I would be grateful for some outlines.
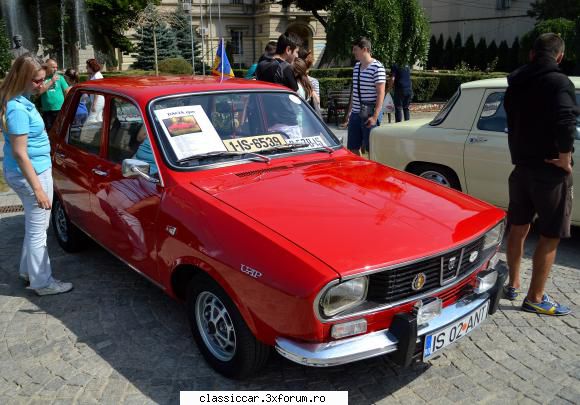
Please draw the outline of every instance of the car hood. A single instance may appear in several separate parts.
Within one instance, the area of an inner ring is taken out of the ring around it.
[[[502,211],[461,193],[379,164],[361,159],[347,158],[300,164],[240,173],[235,173],[194,181],[193,184],[266,226],[324,262],[343,277],[360,272],[419,258],[440,252],[460,243],[473,239],[476,234],[481,234],[504,216]]]

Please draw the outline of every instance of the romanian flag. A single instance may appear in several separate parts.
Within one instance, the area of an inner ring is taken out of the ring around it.
[[[226,54],[225,49],[224,39],[221,37],[219,44],[216,54],[215,60],[212,69],[212,74],[215,75],[222,76],[235,77],[231,66],[229,62]]]

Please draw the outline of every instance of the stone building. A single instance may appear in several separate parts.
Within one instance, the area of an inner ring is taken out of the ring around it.
[[[488,44],[494,39],[498,45],[504,39],[510,46],[516,37],[520,38],[534,27],[535,20],[526,14],[534,0],[420,0],[430,22],[432,34],[438,37],[441,33],[445,39],[449,37],[454,38],[457,33],[461,34],[464,42],[469,35],[473,35],[476,42],[482,37],[486,39]]]
[[[233,46],[233,58],[230,62],[234,68],[243,67],[248,67],[260,57],[267,42],[277,39],[279,35],[286,31],[293,32],[302,38],[305,46],[313,51],[315,61],[319,61],[326,44],[326,33],[322,24],[308,12],[303,11],[294,7],[284,8],[280,5],[268,0],[162,0],[160,7],[162,11],[171,12],[178,7],[183,7],[191,13],[192,24],[198,41],[202,38],[204,47],[203,57],[206,63],[211,65],[214,59],[220,35]],[[127,69],[133,61],[131,57],[123,54],[123,69]],[[325,11],[320,14],[326,16]]]

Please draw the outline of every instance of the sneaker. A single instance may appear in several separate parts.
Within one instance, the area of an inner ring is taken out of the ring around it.
[[[516,300],[519,296],[521,292],[520,290],[513,287],[508,286],[504,286],[503,291],[503,297],[508,300],[512,301]]]
[[[563,305],[559,304],[552,299],[546,294],[544,294],[540,303],[535,303],[531,301],[526,297],[523,302],[522,307],[523,311],[546,315],[559,316],[567,315],[571,313],[571,309]]]
[[[64,282],[54,279],[48,286],[38,289],[34,289],[37,295],[41,296],[48,295],[53,295],[65,293],[70,291],[74,288],[72,283]]]

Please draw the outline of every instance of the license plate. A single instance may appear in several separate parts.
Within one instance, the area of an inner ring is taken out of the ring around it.
[[[425,336],[425,342],[423,356],[424,361],[432,357],[433,355],[447,346],[455,342],[468,334],[486,319],[489,307],[489,299],[481,306],[460,320],[450,325],[445,328]]]
[[[315,148],[327,146],[323,139],[319,136],[312,136],[314,137],[297,138],[293,139],[289,139],[288,138],[287,143],[292,144],[304,144],[308,145],[308,148]]]
[[[284,146],[286,142],[283,136],[279,134],[270,134],[266,135],[263,135],[230,139],[223,141],[228,151],[233,152],[257,152],[280,146]]]

